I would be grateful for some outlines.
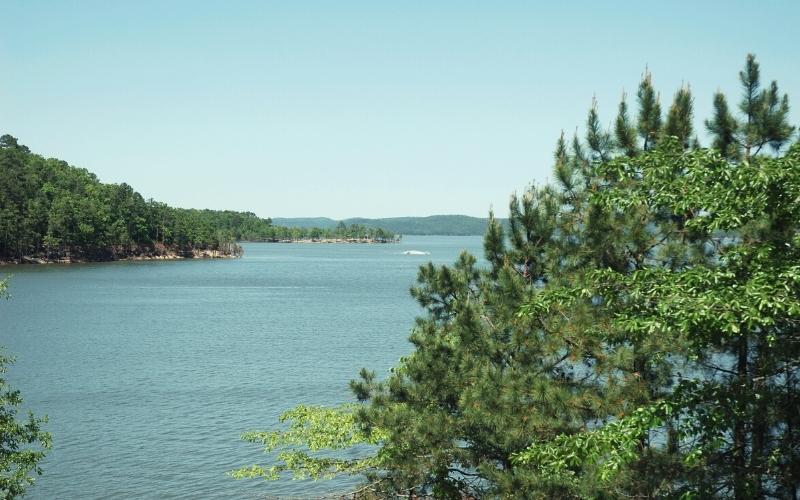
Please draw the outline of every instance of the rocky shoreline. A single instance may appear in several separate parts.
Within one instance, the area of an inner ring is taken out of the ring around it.
[[[231,251],[225,252],[220,250],[206,249],[189,249],[183,250],[169,249],[159,244],[158,246],[144,249],[140,248],[133,250],[122,251],[116,247],[103,252],[90,255],[79,253],[73,254],[67,253],[46,255],[26,256],[16,259],[0,260],[0,266],[11,265],[44,264],[63,264],[132,261],[163,260],[206,259],[229,259],[241,257],[242,251],[237,244]]]

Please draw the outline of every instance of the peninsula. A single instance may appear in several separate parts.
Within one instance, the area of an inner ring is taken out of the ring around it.
[[[93,173],[58,159],[46,158],[32,152],[11,135],[1,135],[0,140],[0,264],[19,263],[63,263],[126,260],[202,258],[231,258],[240,256],[243,251],[238,241],[284,242],[391,243],[399,239],[392,231],[356,224],[341,224],[333,228],[299,228],[274,226],[270,218],[262,218],[251,212],[178,208],[144,197],[127,184],[109,184],[100,182]]]

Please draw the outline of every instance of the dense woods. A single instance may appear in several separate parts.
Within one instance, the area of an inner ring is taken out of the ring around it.
[[[234,240],[261,234],[270,224],[269,220],[261,219],[250,213],[172,208],[163,203],[145,199],[128,184],[106,184],[99,182],[95,175],[84,169],[73,167],[61,160],[44,158],[32,153],[12,136],[5,135],[0,138],[0,260],[20,260],[25,258],[104,260],[141,254],[164,253],[170,250],[183,253],[198,249],[218,250],[227,253],[235,252]]]
[[[332,229],[279,227],[249,212],[222,211],[174,208],[151,199],[146,200],[128,184],[102,184],[94,174],[56,159],[48,159],[33,153],[12,136],[4,134],[0,139],[0,261],[23,261],[27,258],[50,260],[110,260],[135,256],[155,256],[173,254],[189,257],[198,251],[212,251],[231,256],[240,252],[237,241],[291,241],[323,238],[349,240],[386,242],[395,240],[394,233],[378,228],[369,228],[359,225],[341,225]]]
[[[415,323],[410,339],[415,349],[382,380],[366,368],[350,386],[359,402],[335,408],[300,406],[285,413],[281,430],[245,433],[244,439],[276,452],[273,465],[247,467],[231,473],[236,477],[325,477],[338,474],[360,475],[366,482],[352,496],[366,498],[400,495],[445,498],[797,498],[800,493],[800,392],[800,148],[788,119],[789,103],[775,82],[762,86],[758,62],[749,55],[740,77],[742,96],[735,112],[721,92],[714,96],[714,116],[704,122],[712,143],[703,148],[693,128],[693,99],[689,87],[680,88],[664,114],[650,74],[643,75],[632,107],[624,94],[612,130],[602,128],[598,102],[591,103],[584,137],[559,137],[554,158],[554,184],[531,188],[511,197],[509,231],[491,217],[484,240],[486,267],[465,252],[453,266],[423,265],[411,293],[426,312]],[[348,455],[330,455],[330,450],[345,450]]]

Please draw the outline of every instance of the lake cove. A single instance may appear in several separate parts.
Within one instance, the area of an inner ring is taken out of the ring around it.
[[[34,499],[148,497],[242,498],[317,495],[348,488],[353,482],[235,481],[224,475],[229,469],[269,459],[254,446],[238,440],[242,431],[274,427],[278,414],[300,403],[332,405],[352,400],[347,385],[362,366],[384,373],[412,348],[406,340],[415,316],[422,311],[407,293],[422,263],[451,264],[463,249],[482,256],[481,237],[405,236],[398,245],[329,245],[245,243],[242,259],[121,262],[114,263],[3,267],[3,273],[13,274],[10,284],[13,300],[0,302],[0,341],[17,360],[8,376],[24,396],[26,406],[51,419],[45,428],[53,433],[53,448],[43,463],[44,472],[27,496]],[[427,255],[403,255],[408,250],[431,252]]]

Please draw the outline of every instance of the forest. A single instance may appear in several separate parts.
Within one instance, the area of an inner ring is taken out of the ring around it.
[[[553,159],[553,184],[531,187],[510,199],[508,230],[491,215],[484,241],[486,266],[465,252],[452,266],[423,265],[411,293],[424,310],[409,334],[414,349],[383,377],[365,368],[351,384],[355,402],[336,407],[304,405],[288,410],[275,430],[246,432],[242,438],[270,452],[268,465],[249,465],[230,473],[234,478],[325,478],[341,474],[359,476],[364,482],[350,493],[353,498],[423,497],[448,498],[798,498],[800,490],[800,400],[800,145],[789,119],[789,100],[774,81],[763,85],[758,61],[750,54],[739,76],[741,95],[736,106],[720,91],[713,96],[713,115],[703,122],[709,143],[703,147],[694,126],[694,98],[688,85],[677,90],[669,107],[663,110],[650,73],[645,73],[632,100],[623,94],[611,129],[603,128],[597,101],[590,106],[583,136],[559,136]]]
[[[102,184],[96,176],[85,169],[74,167],[61,160],[43,157],[32,152],[11,135],[3,135],[0,139],[0,261],[19,262],[36,259],[47,261],[99,261],[141,256],[145,257],[172,254],[191,257],[195,251],[212,250],[224,255],[235,255],[242,252],[236,241],[290,241],[324,239],[385,242],[395,241],[397,235],[384,229],[342,224],[332,229],[282,227],[273,225],[269,218],[261,218],[250,212],[245,212],[175,208],[151,199],[146,200],[128,184]]]

